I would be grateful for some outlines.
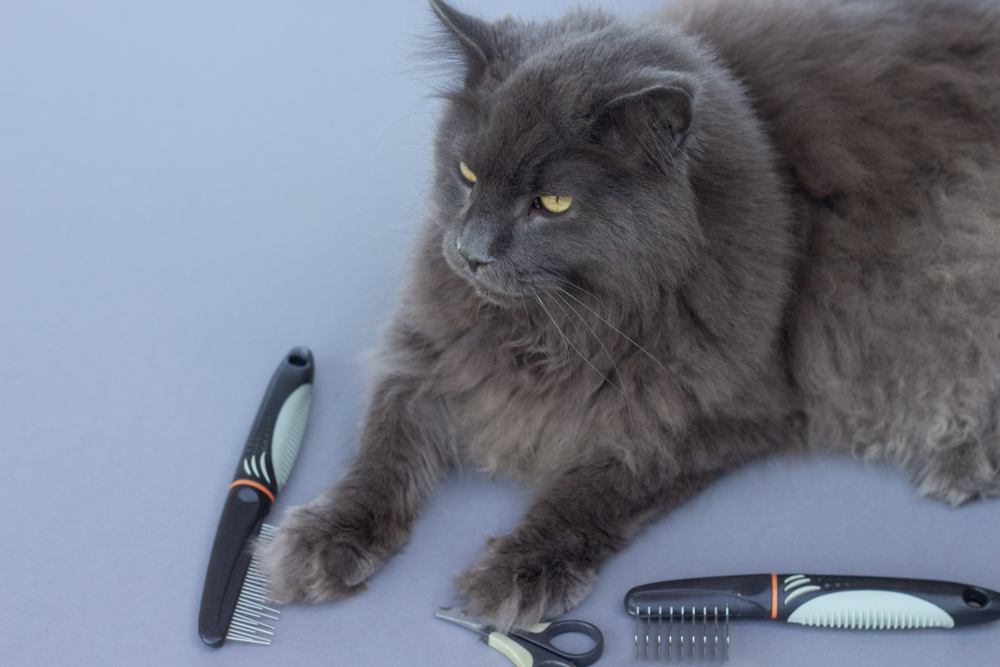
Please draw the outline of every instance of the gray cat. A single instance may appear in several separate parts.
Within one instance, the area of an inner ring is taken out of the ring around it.
[[[459,82],[446,95],[435,142],[433,189],[401,309],[389,329],[355,460],[343,479],[311,504],[291,510],[266,556],[277,599],[315,602],[354,594],[388,557],[401,550],[430,490],[457,464],[517,476],[537,490],[535,502],[512,533],[489,541],[481,558],[455,580],[474,612],[503,630],[559,615],[586,596],[603,562],[645,526],[733,468],[758,456],[813,448],[854,452],[868,459],[891,459],[913,472],[919,491],[955,504],[1000,493],[1000,8],[992,2],[934,0],[919,2],[692,2],[638,23],[582,10],[552,22],[483,21],[431,0],[442,25],[442,48],[460,60]]]

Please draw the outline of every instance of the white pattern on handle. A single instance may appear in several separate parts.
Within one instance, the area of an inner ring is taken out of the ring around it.
[[[788,622],[812,626],[845,628],[882,629],[925,628],[930,627],[949,628],[954,627],[954,619],[944,610],[930,602],[916,596],[893,591],[869,590],[852,590],[835,592],[818,596],[802,604],[788,617]],[[795,591],[794,595],[807,590],[802,588]]]

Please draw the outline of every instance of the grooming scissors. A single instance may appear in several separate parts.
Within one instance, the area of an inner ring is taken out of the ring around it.
[[[518,630],[505,634],[495,630],[488,624],[480,620],[461,607],[450,608],[440,607],[434,612],[437,617],[447,620],[479,633],[490,646],[500,651],[519,667],[586,667],[599,660],[603,651],[603,635],[597,627],[590,623],[577,620],[558,620],[553,622],[536,624],[526,631]],[[594,646],[582,653],[572,653],[554,646],[551,642],[553,638],[568,633],[584,634],[595,642]]]

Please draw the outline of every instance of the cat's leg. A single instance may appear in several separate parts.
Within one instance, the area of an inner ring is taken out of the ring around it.
[[[577,605],[590,590],[599,568],[608,557],[623,548],[648,521],[693,496],[718,476],[719,472],[665,472],[663,462],[635,462],[629,465],[612,455],[571,469],[554,479],[540,494],[518,526],[509,535],[489,540],[485,551],[474,565],[456,578],[456,586],[470,599],[470,611],[501,629],[526,628],[543,619],[552,618]]]
[[[364,582],[388,558],[403,547],[425,499],[455,461],[447,406],[441,399],[424,396],[419,392],[419,381],[392,377],[382,380],[369,407],[362,431],[359,450],[345,477],[310,504],[292,509],[281,523],[275,540],[262,551],[263,563],[272,580],[271,595],[279,601],[315,602],[343,597],[364,590]]]

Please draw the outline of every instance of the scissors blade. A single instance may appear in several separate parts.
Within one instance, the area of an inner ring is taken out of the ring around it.
[[[435,612],[436,617],[452,622],[483,635],[488,635],[491,627],[470,613],[466,611],[465,607],[438,607]]]

